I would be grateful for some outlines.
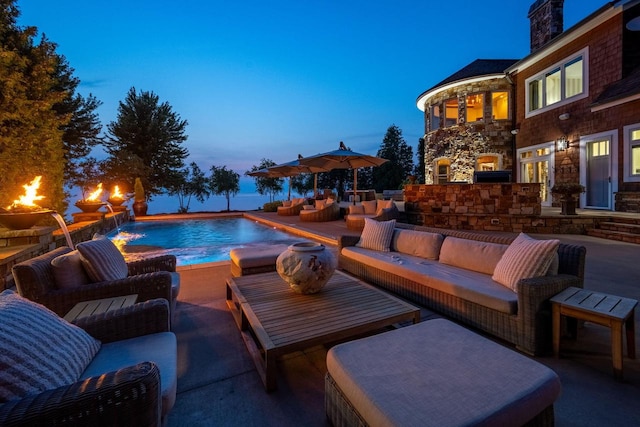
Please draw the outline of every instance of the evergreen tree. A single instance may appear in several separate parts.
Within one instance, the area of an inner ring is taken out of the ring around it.
[[[417,155],[418,159],[418,163],[414,169],[414,174],[416,177],[416,183],[420,183],[425,184],[425,142],[424,138],[420,138],[418,142]]]
[[[239,174],[232,170],[227,170],[225,165],[221,167],[213,166],[211,168],[210,188],[213,194],[220,194],[224,195],[227,201],[227,211],[230,211],[230,195],[236,195],[239,191]]]
[[[119,103],[117,119],[107,125],[107,136],[103,144],[109,156],[105,163],[105,169],[110,177],[119,181],[131,183],[135,177],[140,177],[146,190],[148,199],[153,195],[161,194],[172,185],[171,181],[184,166],[184,160],[188,155],[188,150],[181,145],[188,139],[185,130],[188,122],[181,119],[167,102],[160,103],[159,96],[152,92],[142,91],[138,94],[133,86],[124,100]]]
[[[69,95],[59,87],[56,71],[62,59],[55,51],[55,45],[43,36],[37,45],[34,41],[37,31],[36,27],[18,28],[17,21],[20,12],[13,0],[0,0],[0,162],[3,166],[3,171],[0,175],[0,206],[8,205],[23,192],[22,186],[39,175],[43,176],[39,194],[46,196],[41,205],[63,212],[65,208],[63,186],[64,156],[62,134],[62,127],[68,124],[70,117],[57,114],[53,107],[63,101]]]
[[[384,137],[380,148],[377,153],[377,156],[390,160],[380,166],[373,169],[373,186],[377,192],[381,192],[385,189],[399,189],[408,176],[413,173],[413,149],[407,144],[402,135],[402,131],[395,125],[391,125],[388,129]]]

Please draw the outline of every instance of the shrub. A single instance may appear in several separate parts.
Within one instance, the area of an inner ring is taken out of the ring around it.
[[[277,208],[280,206],[282,206],[282,201],[276,201],[272,202],[269,202],[264,204],[263,207],[264,212],[277,212]]]

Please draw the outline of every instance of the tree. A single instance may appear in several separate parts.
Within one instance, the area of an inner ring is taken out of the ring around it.
[[[313,190],[314,184],[314,174],[301,174],[292,177],[291,182],[292,187],[296,193],[304,196],[308,193]]]
[[[253,177],[256,184],[256,190],[259,194],[264,195],[268,194],[270,197],[270,202],[274,202],[275,195],[281,193],[283,190],[283,184],[284,182],[282,178],[258,177]],[[247,174],[276,165],[272,160],[263,158],[258,166],[254,165],[251,170],[245,173],[245,175],[250,176]]]
[[[419,138],[417,150],[418,163],[414,169],[414,174],[416,177],[416,183],[425,183],[425,142],[424,138]]]
[[[161,194],[172,185],[171,181],[184,166],[184,160],[188,155],[188,150],[181,145],[188,139],[185,130],[188,122],[181,119],[167,102],[160,103],[159,96],[152,92],[144,91],[137,92],[133,86],[124,100],[119,103],[117,119],[107,125],[107,135],[103,144],[109,156],[105,163],[105,168],[110,176],[120,181],[131,183],[134,177],[141,177],[149,199],[153,195]]]
[[[63,58],[56,53],[56,45],[42,36],[39,43],[35,43],[36,27],[18,27],[17,20],[20,13],[14,0],[0,0],[0,162],[3,166],[0,182],[1,198],[0,205],[9,204],[23,191],[22,186],[40,174],[43,178],[39,193],[45,197],[43,205],[63,212],[66,208],[63,187],[64,153],[62,128],[69,123],[70,116],[58,114],[53,107],[64,101],[69,94],[59,86],[56,72]]]
[[[225,165],[221,167],[213,166],[211,167],[210,188],[213,194],[222,194],[226,197],[227,203],[227,211],[230,211],[230,195],[236,195],[239,191],[239,174],[231,170],[227,170]]]
[[[169,194],[178,196],[179,202],[179,213],[184,213],[188,212],[192,195],[200,202],[204,202],[205,198],[210,196],[209,180],[194,161],[188,167],[177,172],[173,178],[168,190]]]
[[[413,173],[413,149],[407,144],[402,135],[402,131],[396,125],[392,125],[388,128],[384,137],[380,148],[377,153],[377,156],[390,160],[379,167],[374,168],[373,173],[373,185],[377,193],[381,192],[385,189],[398,189],[409,175]]]

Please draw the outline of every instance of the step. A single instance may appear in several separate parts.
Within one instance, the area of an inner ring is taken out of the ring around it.
[[[612,231],[618,231],[630,233],[635,234],[640,234],[640,225],[632,223],[625,223],[617,221],[600,222],[598,226],[600,229]]]
[[[622,241],[628,243],[640,244],[640,234],[631,233],[618,231],[605,230],[601,229],[591,229],[587,231],[587,235],[594,237],[604,238],[611,240]]]

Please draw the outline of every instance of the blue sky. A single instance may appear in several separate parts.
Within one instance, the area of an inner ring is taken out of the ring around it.
[[[298,153],[307,156],[336,149],[341,140],[356,151],[375,154],[389,125],[396,124],[403,132],[406,142],[415,148],[424,128],[422,112],[416,108],[416,99],[422,92],[476,59],[521,58],[529,53],[528,7],[535,1],[440,1],[409,0],[387,1],[369,0],[175,1],[117,0],[98,2],[83,0],[22,0],[17,3],[21,11],[20,25],[34,25],[58,46],[58,52],[65,56],[82,82],[78,91],[84,95],[92,93],[104,104],[97,110],[104,127],[116,118],[118,104],[130,88],[154,92],[187,122],[189,161],[196,161],[203,170],[224,165],[242,174],[265,157],[280,163],[295,159]],[[565,0],[565,29],[607,3],[603,0]]]

